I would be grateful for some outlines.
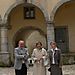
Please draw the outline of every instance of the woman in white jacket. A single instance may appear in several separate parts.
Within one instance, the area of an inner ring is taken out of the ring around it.
[[[46,75],[46,68],[44,64],[44,60],[46,59],[47,55],[47,53],[45,49],[43,47],[42,49],[42,44],[43,43],[40,42],[36,43],[36,47],[33,51],[32,56],[34,63],[33,71],[33,75]]]

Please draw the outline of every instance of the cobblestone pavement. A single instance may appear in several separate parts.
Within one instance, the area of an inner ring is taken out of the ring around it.
[[[75,65],[65,65],[62,67],[63,73],[63,75],[75,75]],[[0,75],[15,75],[14,68],[13,67],[7,68],[1,68],[0,66]],[[28,75],[33,75],[32,68],[31,66],[28,71]],[[48,70],[46,75],[50,75],[50,72],[49,74]]]

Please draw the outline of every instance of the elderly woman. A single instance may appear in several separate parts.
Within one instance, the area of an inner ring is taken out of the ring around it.
[[[55,43],[54,41],[50,43],[51,48],[48,53],[49,53],[50,65],[50,67],[51,75],[62,75],[61,62],[61,51],[58,47],[57,49],[56,41]]]
[[[46,75],[46,67],[44,65],[44,59],[46,58],[47,54],[46,50],[43,48],[42,49],[42,44],[43,43],[39,42],[37,44],[36,42],[36,47],[33,51],[32,56],[34,63],[33,71],[33,75]]]

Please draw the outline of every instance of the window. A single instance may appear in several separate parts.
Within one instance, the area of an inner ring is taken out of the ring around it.
[[[27,19],[34,19],[35,17],[35,8],[33,7],[24,7],[24,18]]]

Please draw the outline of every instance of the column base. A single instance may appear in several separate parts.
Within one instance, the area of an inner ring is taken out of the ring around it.
[[[0,66],[10,66],[10,63],[9,52],[0,52]]]

